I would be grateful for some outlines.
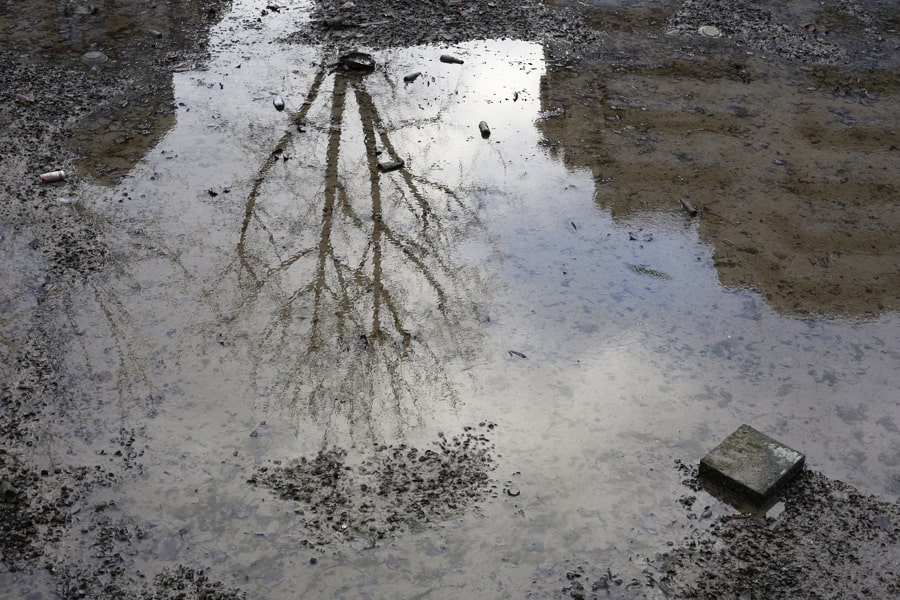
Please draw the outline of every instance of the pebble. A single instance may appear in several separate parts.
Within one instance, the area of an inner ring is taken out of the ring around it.
[[[90,51],[82,54],[82,62],[88,65],[94,66],[106,63],[108,61],[108,57],[103,53],[99,51]]]

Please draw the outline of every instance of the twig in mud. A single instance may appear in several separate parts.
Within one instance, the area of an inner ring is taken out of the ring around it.
[[[740,138],[745,136],[732,131],[722,131],[714,129],[703,128],[701,127],[687,130],[682,134],[686,136],[698,132],[705,132],[718,134],[732,137],[736,137]]]
[[[726,515],[721,518],[724,520],[744,520],[752,518],[754,515],[751,513],[738,513],[736,514]]]
[[[703,214],[708,214],[712,216],[716,217],[720,219],[726,223],[733,226],[737,226],[737,224],[722,216],[712,211],[707,208],[703,208],[702,211]]]

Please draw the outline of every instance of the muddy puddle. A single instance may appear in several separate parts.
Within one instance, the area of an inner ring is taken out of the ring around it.
[[[609,586],[613,598],[660,593],[646,583],[655,555],[693,535],[676,460],[692,463],[744,422],[807,454],[810,467],[890,501],[900,495],[896,397],[900,267],[897,263],[897,76],[877,69],[853,74],[836,68],[772,63],[714,40],[687,39],[673,52],[662,11],[595,6],[592,23],[609,23],[610,60],[559,61],[539,43],[501,39],[372,51],[374,72],[334,69],[337,48],[279,43],[304,17],[257,19],[265,3],[238,1],[210,33],[210,60],[172,73],[173,121],[133,167],[84,182],[75,200],[58,208],[90,214],[113,262],[104,275],[50,290],[42,301],[56,321],[65,402],[49,407],[35,461],[49,469],[94,463],[124,465],[126,477],[93,490],[75,519],[87,532],[104,519],[129,532],[128,569],[152,575],[179,565],[206,566],[210,577],[260,598],[552,597],[578,573]],[[414,473],[430,448],[473,478],[439,485],[448,474],[420,473],[424,494],[411,503],[364,501],[372,480],[393,486],[385,497],[406,498],[391,466],[401,462]],[[325,497],[284,490],[295,461],[340,448],[298,481],[328,474]],[[49,558],[73,565],[95,552],[96,541],[75,526]],[[717,517],[734,510],[703,494],[691,516]],[[35,588],[35,577],[3,573],[8,589]],[[378,166],[394,159],[405,164],[392,172]],[[418,453],[391,454],[402,443]]]

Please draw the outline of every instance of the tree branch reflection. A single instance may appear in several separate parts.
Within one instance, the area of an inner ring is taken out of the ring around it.
[[[458,255],[459,246],[482,226],[477,214],[460,195],[446,185],[404,169],[389,173],[379,172],[377,148],[393,158],[399,157],[365,83],[365,75],[341,72],[330,77],[323,68],[315,77],[306,101],[292,119],[302,123],[320,95],[325,81],[333,81],[330,121],[325,132],[324,189],[314,194],[300,192],[277,218],[260,211],[260,203],[270,190],[267,177],[283,152],[293,147],[294,131],[286,132],[262,165],[249,193],[236,249],[242,298],[238,306],[245,322],[260,323],[260,332],[252,339],[252,378],[258,392],[297,418],[308,414],[325,426],[326,435],[346,426],[352,436],[400,436],[407,426],[419,421],[432,402],[458,403],[453,371],[463,367],[478,341],[478,299],[486,294],[475,269],[463,266]],[[285,212],[298,211],[307,217],[300,232],[290,231]],[[309,222],[316,204],[322,205],[316,222]],[[351,120],[351,107],[357,108],[359,121]],[[306,176],[297,187],[309,186]],[[297,146],[309,147],[305,137]],[[360,135],[350,129],[360,126]]]

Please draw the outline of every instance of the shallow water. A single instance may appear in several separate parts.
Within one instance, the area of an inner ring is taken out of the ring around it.
[[[288,26],[244,27],[259,3],[239,3],[211,33],[212,59],[201,69],[173,74],[177,122],[117,186],[90,189],[77,205],[97,218],[116,261],[108,275],[54,296],[67,322],[65,370],[74,400],[48,428],[47,458],[55,465],[91,460],[93,442],[135,429],[144,443],[140,474],[97,492],[91,503],[115,499],[115,517],[137,520],[153,534],[140,543],[134,565],[150,574],[176,564],[210,564],[212,575],[257,597],[517,597],[554,591],[574,563],[638,578],[646,559],[689,534],[676,459],[694,463],[740,424],[748,423],[807,455],[808,466],[890,500],[900,495],[895,388],[900,329],[895,311],[858,315],[797,316],[771,305],[757,289],[724,285],[716,263],[717,245],[677,203],[677,158],[644,151],[654,140],[631,139],[606,109],[571,93],[567,117],[558,110],[570,77],[547,60],[540,44],[497,40],[374,52],[379,68],[368,76],[328,73],[334,50],[272,43]],[[253,467],[338,445],[364,458],[373,443],[404,442],[419,446],[483,421],[491,421],[499,493],[471,513],[367,548],[364,542],[308,551],[292,505],[245,483]],[[666,72],[630,109],[664,110],[685,78]],[[603,74],[608,104],[622,105],[641,85],[631,72]],[[690,146],[697,164],[715,161],[733,142]],[[600,144],[602,153],[627,159],[629,171],[582,160]],[[796,93],[789,74],[771,68],[765,84],[785,94]],[[374,163],[395,156],[406,161],[402,170],[379,174]],[[717,182],[695,181],[692,198],[715,194]],[[703,494],[698,502],[721,515],[731,510]],[[464,58],[462,66],[438,62],[445,52]],[[503,482],[512,482],[521,495],[503,494]],[[275,93],[288,105],[282,113],[272,106]],[[478,122],[490,124],[490,138],[479,136]],[[421,77],[405,85],[402,76],[418,71]]]

